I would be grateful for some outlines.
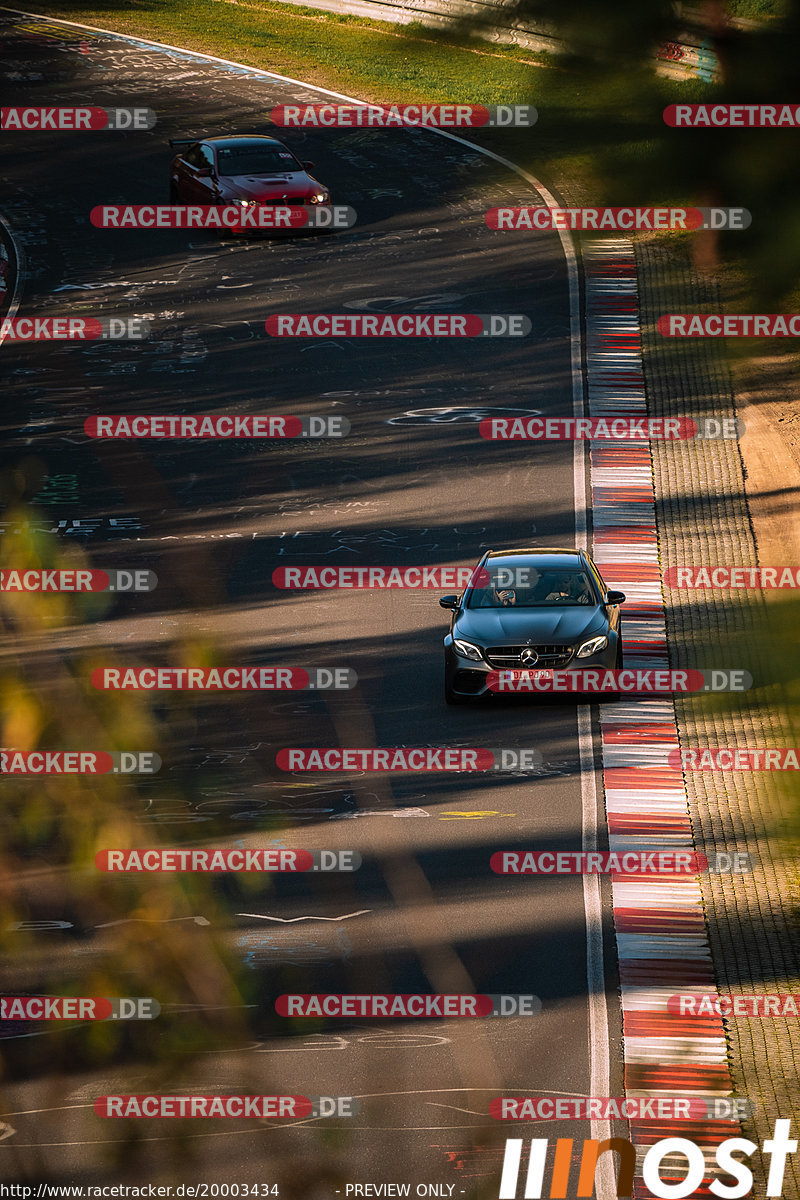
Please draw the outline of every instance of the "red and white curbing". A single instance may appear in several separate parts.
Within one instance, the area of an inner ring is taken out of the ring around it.
[[[628,1096],[696,1095],[724,1097],[734,1090],[726,1058],[726,1036],[721,1018],[675,1016],[667,1012],[667,998],[675,992],[695,988],[717,992],[698,878],[648,879],[619,875],[611,886],[622,995],[625,1087]],[[660,667],[669,665],[649,443],[636,442],[613,448],[595,441],[590,448],[594,557],[605,578],[629,597],[622,611],[626,667]],[[603,770],[610,850],[695,849],[682,772],[669,766],[668,754],[680,745],[672,699],[632,699],[601,707]],[[589,415],[647,414],[641,351],[636,264],[630,241],[606,239],[584,250]],[[657,1139],[685,1135],[703,1148],[710,1170],[696,1196],[710,1195],[715,1147],[726,1138],[741,1135],[738,1122],[710,1121],[631,1121],[631,1137],[641,1156]],[[685,1178],[685,1159],[676,1160],[675,1180]],[[652,1195],[637,1177],[635,1196]],[[666,1183],[670,1160],[667,1156],[662,1171]]]

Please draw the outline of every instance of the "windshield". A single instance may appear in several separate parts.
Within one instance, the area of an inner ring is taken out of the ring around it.
[[[232,148],[220,148],[217,153],[220,174],[226,176],[249,175],[264,175],[302,170],[300,163],[289,151],[281,148],[265,148],[257,145]]]
[[[598,603],[586,571],[555,568],[540,571],[530,566],[490,566],[487,571],[489,577],[484,586],[475,587],[470,593],[467,608],[471,609],[512,607],[523,608],[584,605],[592,605]]]

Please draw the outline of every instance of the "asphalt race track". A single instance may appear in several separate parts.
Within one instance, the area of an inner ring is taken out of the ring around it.
[[[126,941],[121,976],[118,938],[168,928],[172,953],[205,977],[190,991],[171,978],[159,1021],[131,1023],[113,1065],[93,1060],[87,1027],[3,1028],[7,1057],[0,1167],[5,1180],[279,1182],[282,1196],[337,1196],[348,1183],[404,1181],[453,1186],[452,1196],[496,1195],[505,1136],[531,1137],[531,1127],[504,1128],[487,1115],[494,1096],[621,1094],[618,1001],[608,913],[587,915],[581,876],[531,880],[493,875],[489,856],[502,848],[581,849],[591,798],[592,738],[578,739],[579,710],[569,696],[445,707],[440,643],[448,625],[435,590],[279,590],[271,575],[285,566],[471,566],[487,547],[576,545],[573,443],[490,443],[477,434],[481,417],[514,413],[572,416],[568,274],[559,235],[509,236],[487,230],[482,216],[493,205],[538,202],[529,183],[462,141],[410,130],[273,130],[272,106],[320,99],[300,85],[2,11],[4,105],[149,106],[159,119],[152,131],[4,134],[1,209],[27,259],[19,315],[147,318],[152,330],[145,342],[4,343],[3,468],[17,472],[56,545],[79,547],[92,566],[155,570],[157,591],[111,600],[50,628],[6,642],[2,667],[25,670],[54,706],[69,705],[74,673],[101,665],[175,665],[183,652],[229,664],[349,667],[359,676],[355,689],[339,692],[183,694],[153,696],[161,772],[118,783],[118,803],[142,830],[143,844],[295,847],[358,851],[364,866],[349,875],[212,878],[198,908],[187,884],[183,907],[158,920],[148,916],[144,877],[109,878],[96,912],[77,904],[64,869],[33,853],[17,880],[28,928],[23,950],[3,973],[3,993],[155,996],[161,985]],[[237,237],[184,230],[98,230],[88,219],[96,205],[168,203],[169,137],[275,131],[359,217],[353,229],[327,235]],[[282,746],[533,746],[543,759],[532,774],[286,774],[274,762]],[[278,994],[339,992],[529,994],[542,999],[538,1016],[476,1019],[287,1021],[274,1013]],[[315,440],[95,441],[82,431],[88,416],[126,414],[316,414],[347,418],[350,436]],[[361,1111],[349,1118],[103,1121],[92,1109],[98,1095],[187,1092],[359,1097]],[[271,313],[525,313],[533,328],[526,338],[270,338],[263,327]],[[608,1062],[591,1055],[586,921],[594,947],[605,943]],[[217,1036],[215,1004],[198,998],[225,962],[237,981],[225,1004],[241,1021],[241,1037]],[[552,1121],[541,1136],[591,1137],[589,1123]],[[583,727],[596,735],[596,709],[581,709]],[[107,709],[129,697],[108,692]]]

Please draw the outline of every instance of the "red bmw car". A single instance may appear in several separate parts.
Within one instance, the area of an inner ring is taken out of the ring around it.
[[[244,207],[258,204],[319,205],[331,203],[329,190],[307,172],[314,166],[312,162],[301,163],[281,140],[260,135],[217,136],[201,140],[170,139],[170,145],[184,147],[172,161],[170,172],[170,204],[239,204]]]

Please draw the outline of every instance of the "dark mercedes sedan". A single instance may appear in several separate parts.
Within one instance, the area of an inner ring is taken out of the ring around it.
[[[451,627],[445,639],[445,700],[454,705],[488,694],[487,673],[494,670],[558,670],[589,667],[623,668],[620,608],[626,595],[608,588],[590,557],[583,550],[529,548],[487,552],[477,565],[463,594],[441,597],[440,606],[452,611]]]

